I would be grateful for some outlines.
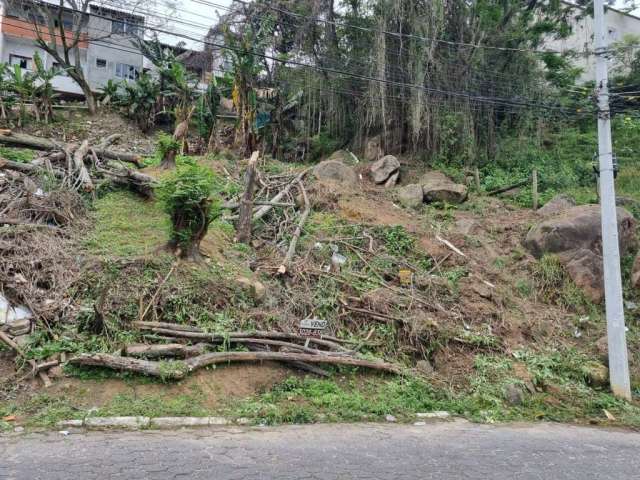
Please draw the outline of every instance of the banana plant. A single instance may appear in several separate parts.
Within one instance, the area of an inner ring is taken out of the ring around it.
[[[101,106],[107,106],[112,104],[117,104],[119,101],[119,94],[121,87],[121,83],[113,80],[114,79],[109,79],[103,87],[100,102]]]
[[[17,125],[21,127],[26,120],[27,114],[26,107],[26,103],[32,98],[35,86],[35,76],[30,72],[24,72],[19,65],[14,65],[13,70],[9,70],[9,77],[10,81],[9,88],[16,95],[19,106],[19,113]]]
[[[133,119],[142,131],[149,131],[155,124],[157,99],[160,95],[161,91],[159,83],[147,73],[142,73],[136,82],[131,83],[127,82],[122,83],[124,93],[118,103],[124,108],[128,117]]]
[[[52,81],[54,77],[60,74],[61,70],[54,67],[47,69],[44,64],[40,55],[36,52],[33,58],[35,66],[34,79],[35,79],[32,98],[35,106],[35,113],[37,121],[43,120],[46,124],[53,116],[53,105],[54,99],[58,96],[53,89]]]
[[[0,61],[0,120],[7,122],[8,118],[7,109],[10,108],[12,101],[14,97],[12,95],[10,91],[9,70],[8,64]]]

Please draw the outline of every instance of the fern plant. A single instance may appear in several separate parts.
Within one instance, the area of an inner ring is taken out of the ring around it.
[[[199,247],[201,240],[205,237],[210,223],[221,214],[221,206],[219,202],[214,202],[211,197],[215,182],[215,175],[210,169],[200,166],[192,159],[185,157],[172,173],[168,175],[162,180],[158,189],[158,198],[162,201],[165,211],[170,215],[172,226],[169,248],[174,251],[178,256],[197,260],[201,258]]]

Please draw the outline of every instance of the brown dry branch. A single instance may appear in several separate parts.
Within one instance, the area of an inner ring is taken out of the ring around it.
[[[123,371],[129,371],[170,380],[179,380],[184,378],[193,371],[213,365],[238,362],[248,362],[277,361],[286,363],[291,362],[302,362],[312,364],[341,365],[366,368],[389,373],[402,374],[403,370],[400,366],[384,362],[378,362],[350,357],[304,354],[306,353],[256,352],[217,352],[203,354],[186,360],[173,363],[144,360],[128,357],[122,357],[106,354],[84,354],[70,359],[69,363],[76,365],[91,366],[98,366]]]
[[[341,352],[348,352],[349,350],[337,342],[335,338],[322,336],[318,338],[314,337],[306,337],[292,333],[269,331],[226,332],[221,334],[211,333],[207,333],[194,327],[186,330],[183,325],[179,325],[159,322],[134,322],[133,325],[141,330],[154,332],[154,333],[182,338],[200,340],[218,343],[240,338],[283,340],[295,340],[305,342],[308,338],[311,343],[325,347],[331,350]]]

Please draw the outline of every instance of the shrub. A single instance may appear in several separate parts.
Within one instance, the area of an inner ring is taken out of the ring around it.
[[[206,234],[211,221],[219,216],[221,208],[219,202],[214,202],[211,198],[215,182],[215,177],[212,171],[196,164],[193,160],[185,158],[182,164],[177,166],[176,170],[162,180],[158,190],[158,197],[163,202],[165,210],[171,216],[172,229],[169,247],[182,257],[196,259],[200,259],[199,244]]]

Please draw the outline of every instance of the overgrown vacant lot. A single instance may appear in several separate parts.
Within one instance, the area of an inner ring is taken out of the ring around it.
[[[128,190],[107,185],[73,205],[74,218],[60,239],[68,255],[59,258],[62,268],[50,278],[68,280],[55,314],[44,319],[22,345],[26,358],[41,363],[64,355],[68,359],[88,354],[125,354],[132,344],[197,346],[208,335],[220,339],[199,347],[206,352],[251,352],[254,344],[236,342],[230,332],[297,332],[301,318],[326,319],[326,336],[359,359],[387,362],[401,373],[377,373],[364,368],[328,365],[310,374],[290,363],[265,362],[215,365],[184,375],[184,359],[155,359],[158,376],[68,364],[50,371],[54,385],[43,389],[37,379],[29,379],[28,366],[17,377],[9,350],[3,351],[0,371],[3,379],[2,428],[9,429],[17,422],[29,426],[50,426],[63,419],[119,415],[223,415],[263,423],[385,420],[390,414],[400,421],[413,421],[417,412],[443,410],[478,421],[545,420],[640,426],[640,407],[615,399],[609,393],[602,339],[605,334],[603,311],[577,287],[553,254],[536,261],[521,244],[527,233],[541,218],[526,205],[526,196],[499,199],[473,189],[468,200],[458,205],[436,202],[409,209],[400,205],[396,192],[368,182],[367,164],[354,167],[365,179],[349,185],[321,181],[309,172],[303,183],[312,209],[302,228],[294,257],[283,272],[281,267],[304,205],[296,188],[255,225],[250,244],[236,242],[235,211],[225,207],[242,193],[246,160],[229,153],[177,158],[178,167],[193,165],[213,173],[213,198],[219,211],[199,246],[203,258],[179,260],[166,246],[172,235],[171,219],[162,198],[146,199]],[[624,256],[625,293],[632,373],[636,389],[639,376],[638,295],[629,278],[636,247]],[[267,199],[308,166],[282,163],[266,157],[259,167],[266,190],[258,194]],[[424,167],[410,162],[402,165],[403,182],[409,183],[425,174]],[[158,160],[150,157],[142,172],[162,181],[172,175],[156,166]],[[15,271],[6,271],[9,298],[25,301],[15,283]],[[631,171],[620,184],[625,196],[637,198]],[[153,322],[177,326],[173,334],[153,329]],[[6,150],[1,155],[19,160],[23,151]],[[201,332],[197,340],[181,337],[180,331]]]

